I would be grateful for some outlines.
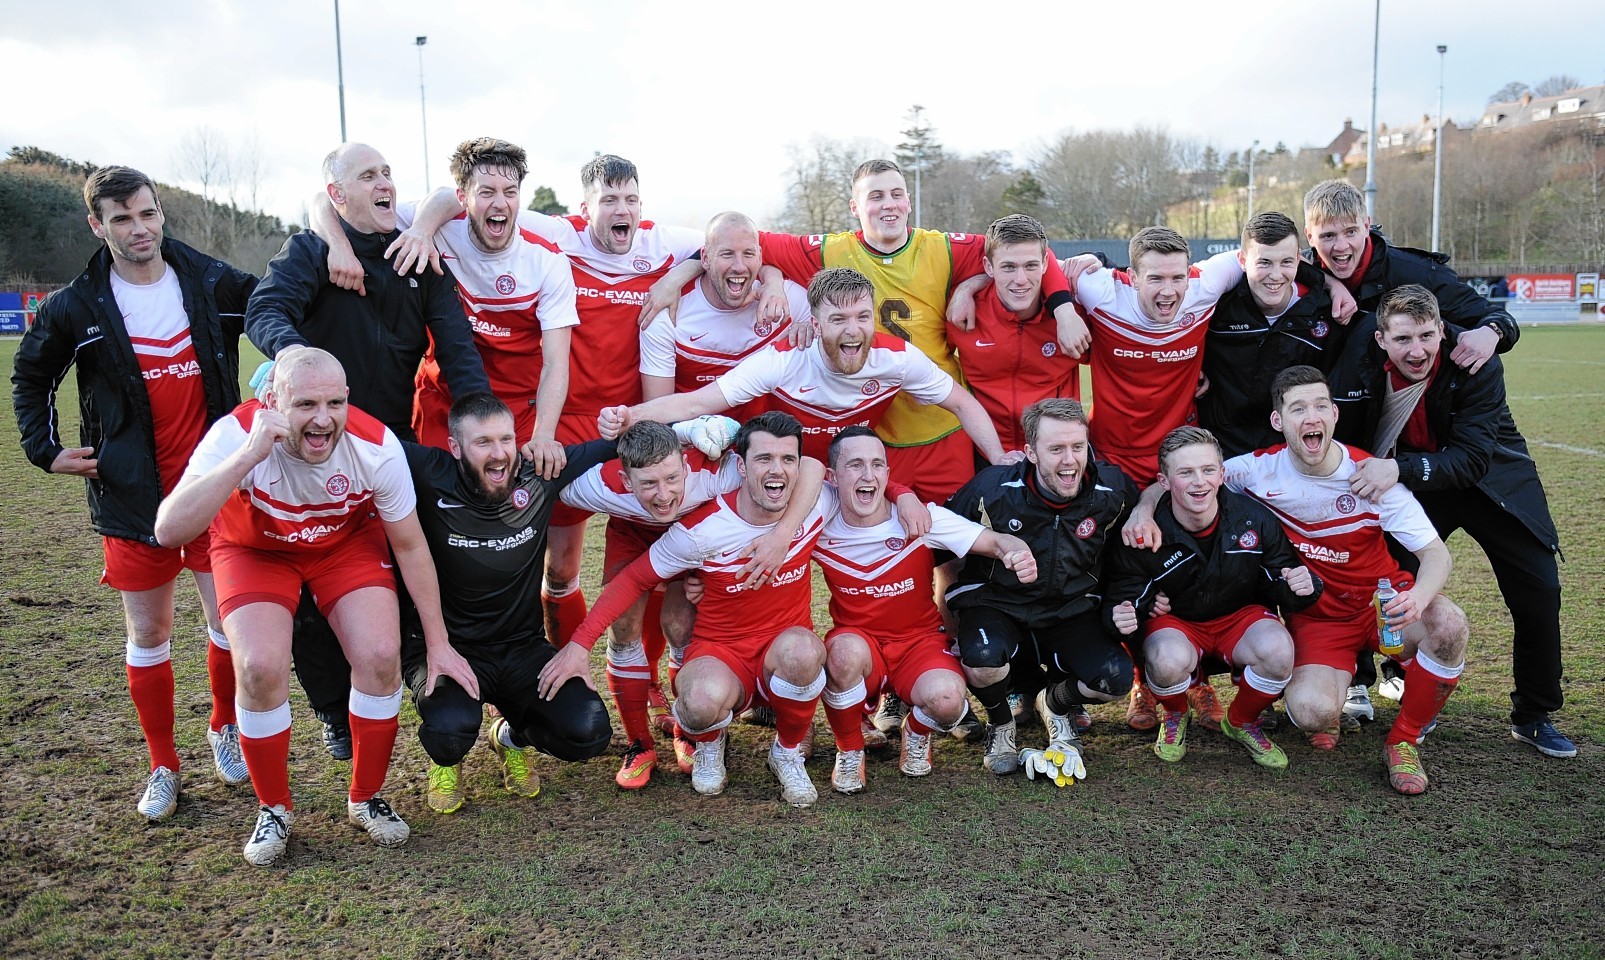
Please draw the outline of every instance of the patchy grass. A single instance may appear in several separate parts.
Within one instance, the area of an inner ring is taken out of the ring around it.
[[[494,755],[477,749],[464,765],[469,804],[450,818],[429,814],[423,801],[425,761],[408,707],[387,791],[415,829],[402,849],[378,851],[343,821],[344,765],[329,761],[297,689],[291,766],[299,813],[286,863],[266,870],[246,866],[238,852],[255,812],[251,796],[209,778],[203,623],[191,592],[181,590],[174,656],[186,792],[176,817],[147,826],[132,809],[143,781],[143,746],[126,693],[117,596],[96,584],[101,562],[77,482],[43,475],[21,460],[8,398],[0,402],[4,506],[0,612],[0,940],[8,956],[76,957],[811,956],[1324,957],[1600,957],[1605,928],[1591,885],[1604,868],[1605,740],[1605,506],[1600,495],[1605,328],[1527,330],[1507,369],[1513,410],[1534,447],[1563,536],[1568,710],[1560,718],[1584,751],[1578,761],[1547,761],[1507,738],[1510,625],[1479,549],[1461,536],[1450,541],[1458,564],[1449,591],[1475,622],[1468,675],[1425,751],[1434,786],[1424,798],[1399,798],[1385,787],[1378,724],[1321,757],[1284,731],[1291,768],[1280,775],[1252,766],[1235,745],[1199,729],[1183,763],[1163,766],[1108,706],[1088,739],[1091,780],[1063,791],[981,772],[977,747],[943,741],[933,777],[903,779],[890,753],[872,757],[869,791],[851,799],[828,792],[806,812],[782,806],[762,759],[768,731],[736,728],[726,796],[700,799],[667,763],[647,790],[627,795],[612,786],[615,755],[577,766],[543,762],[544,792],[530,802],[503,793]],[[828,734],[821,720],[815,783],[828,782]],[[9,368],[15,341],[0,344],[0,358]],[[597,586],[594,549],[586,589]]]

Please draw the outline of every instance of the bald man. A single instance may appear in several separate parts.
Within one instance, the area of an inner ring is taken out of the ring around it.
[[[313,230],[292,235],[272,261],[248,304],[245,321],[246,335],[269,359],[294,346],[315,346],[330,352],[346,370],[352,404],[380,421],[401,439],[416,440],[412,424],[415,373],[431,343],[446,387],[453,397],[492,390],[473,343],[471,328],[457,297],[451,271],[400,277],[385,262],[383,252],[398,235],[391,168],[376,148],[351,142],[336,148],[322,162],[327,194],[339,218],[340,229],[361,260],[366,274],[365,293],[344,290],[331,282],[327,265],[329,244]],[[344,720],[349,673],[332,636],[307,597],[297,617],[295,648],[297,675],[315,711],[325,724],[325,744],[335,759],[350,759],[352,742]]]
[[[209,526],[213,532],[212,559],[219,609],[232,648],[242,749],[261,808],[243,855],[251,864],[268,865],[285,854],[292,810],[288,773],[290,718],[288,695],[293,617],[304,589],[310,589],[353,665],[348,710],[354,745],[347,818],[383,847],[404,843],[410,829],[380,795],[396,738],[401,697],[399,614],[393,569],[400,571],[415,603],[427,647],[442,656],[440,671],[474,694],[478,689],[470,667],[451,651],[442,618],[436,572],[416,512],[415,492],[401,443],[382,423],[349,405],[345,371],[330,353],[314,348],[292,348],[280,355],[264,400],[249,400],[212,425],[196,449],[178,485],[157,510],[155,536],[164,547],[187,543]]]

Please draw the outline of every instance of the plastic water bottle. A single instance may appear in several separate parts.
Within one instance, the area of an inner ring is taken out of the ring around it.
[[[1378,585],[1373,601],[1377,616],[1379,643],[1379,652],[1388,656],[1395,656],[1403,652],[1404,644],[1402,633],[1399,629],[1392,627],[1383,609],[1399,595],[1388,578],[1378,580]]]

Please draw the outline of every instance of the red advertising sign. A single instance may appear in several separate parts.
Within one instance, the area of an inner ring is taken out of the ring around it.
[[[1523,302],[1546,301],[1567,301],[1575,299],[1576,274],[1522,274],[1507,276],[1507,282],[1512,298]]]

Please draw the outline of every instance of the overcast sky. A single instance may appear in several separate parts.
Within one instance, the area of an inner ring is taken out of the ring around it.
[[[1134,3],[926,4],[916,20],[914,4],[811,0],[802,4],[532,0],[469,4],[392,0],[344,0],[340,5],[348,136],[377,146],[391,161],[404,200],[425,190],[416,36],[423,35],[430,186],[444,185],[451,148],[464,138],[488,134],[518,142],[530,152],[529,188],[545,183],[577,211],[579,167],[597,151],[621,154],[639,166],[647,217],[696,227],[727,207],[770,218],[783,206],[788,144],[805,145],[813,135],[896,144],[910,104],[922,103],[939,139],[949,151],[1009,150],[1021,162],[1059,131],[1148,125],[1214,144],[1222,153],[1282,141],[1293,147],[1328,143],[1349,116],[1365,128],[1370,111],[1373,3],[1139,1]],[[186,183],[178,145],[187,133],[208,125],[236,148],[259,143],[262,207],[298,222],[304,196],[319,188],[318,162],[340,139],[333,0],[173,0],[135,5],[109,0],[0,0],[0,62],[7,89],[0,115],[0,149],[31,144],[83,161],[132,164],[164,182]],[[1598,3],[1575,0],[1420,2],[1385,0],[1382,11],[1379,121],[1396,125],[1436,111],[1440,43],[1447,44],[1446,114],[1473,121],[1491,92],[1512,79],[1534,84],[1561,72],[1595,84],[1605,79]]]

